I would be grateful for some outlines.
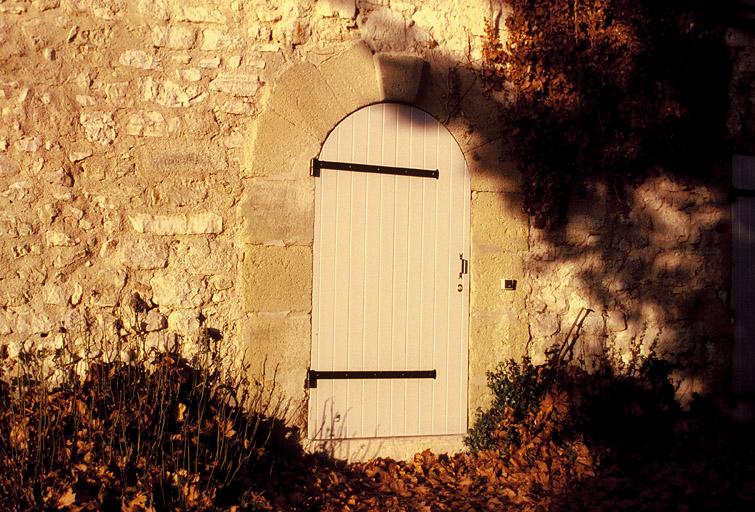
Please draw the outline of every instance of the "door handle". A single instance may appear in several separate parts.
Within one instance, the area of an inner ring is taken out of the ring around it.
[[[461,269],[459,273],[459,279],[462,279],[463,274],[468,274],[468,260],[463,258],[463,253],[460,253],[459,256],[460,257]]]

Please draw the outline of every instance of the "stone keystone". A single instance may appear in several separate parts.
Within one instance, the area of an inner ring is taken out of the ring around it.
[[[374,54],[375,65],[380,92],[383,100],[411,103],[416,99],[425,62],[424,60],[416,56],[392,52]]]

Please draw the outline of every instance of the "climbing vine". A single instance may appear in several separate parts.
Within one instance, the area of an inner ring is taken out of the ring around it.
[[[571,189],[586,179],[601,176],[618,185],[630,184],[647,173],[661,170],[697,179],[710,179],[710,162],[719,154],[724,142],[728,87],[728,58],[724,41],[723,9],[720,2],[703,0],[508,0],[503,31],[489,23],[483,53],[482,79],[487,88],[503,97],[502,114],[507,137],[524,175],[525,209],[540,227],[552,226],[561,222]]]

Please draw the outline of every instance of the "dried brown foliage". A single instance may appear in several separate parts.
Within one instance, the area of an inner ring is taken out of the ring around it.
[[[161,510],[217,510],[223,503],[242,505],[248,510],[270,508],[263,499],[248,488],[255,464],[264,455],[264,443],[269,424],[262,414],[270,409],[270,393],[248,381],[244,368],[231,368],[209,336],[201,353],[190,361],[182,357],[178,344],[173,351],[140,352],[140,343],[121,339],[117,342],[130,353],[130,358],[108,357],[101,351],[82,358],[61,348],[53,354],[34,350],[23,351],[17,359],[3,358],[0,385],[0,510],[118,510],[122,512]],[[86,374],[82,378],[74,370],[85,364]]]
[[[504,91],[503,114],[506,135],[525,176],[525,210],[534,217],[540,228],[560,221],[572,185],[592,176],[605,175],[616,184],[625,184],[658,167],[680,175],[707,178],[712,173],[708,162],[722,150],[727,104],[728,59],[723,38],[725,25],[721,21],[726,7],[711,0],[632,1],[628,0],[510,0],[505,25],[506,40],[500,40],[497,28],[489,25],[484,50],[483,82],[492,90]]]
[[[474,453],[464,453],[452,456],[425,451],[406,462],[387,459],[375,459],[365,463],[337,464],[312,456],[304,463],[282,468],[282,473],[271,480],[269,494],[279,496],[272,502],[283,510],[368,511],[376,510],[401,511],[547,510],[554,499],[574,481],[594,476],[595,462],[593,453],[583,442],[576,440],[560,442],[555,434],[569,414],[569,398],[563,393],[549,392],[527,418],[521,421],[509,417],[503,420],[501,427],[519,429],[521,435],[515,447],[507,446],[506,454],[497,448]],[[278,478],[288,483],[289,492],[284,492],[276,482]]]
[[[484,449],[452,456],[424,451],[405,463],[382,458],[348,465],[321,454],[304,454],[297,445],[284,452],[280,443],[265,440],[281,425],[259,414],[270,409],[270,390],[264,393],[224,364],[216,340],[208,339],[204,352],[189,362],[175,351],[140,353],[138,345],[122,345],[133,356],[108,358],[101,354],[82,359],[64,351],[53,355],[26,350],[15,360],[3,353],[0,369],[0,510],[112,510],[127,512],[168,510],[223,511],[272,510],[498,511],[665,510],[751,510],[755,502],[755,446],[748,426],[735,437],[716,414],[683,413],[675,404],[668,365],[651,357],[617,373],[610,364],[595,366],[590,373],[568,363],[574,341],[553,348],[547,364],[536,366],[526,362],[504,364],[490,376],[491,390],[500,398],[480,435],[490,438]],[[81,378],[74,370],[84,361],[89,369]]]

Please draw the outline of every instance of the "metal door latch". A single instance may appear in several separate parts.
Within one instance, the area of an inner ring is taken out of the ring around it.
[[[468,274],[468,264],[469,264],[468,260],[463,258],[463,253],[460,253],[459,256],[460,257],[461,269],[459,273],[459,279],[461,279],[464,274]]]

